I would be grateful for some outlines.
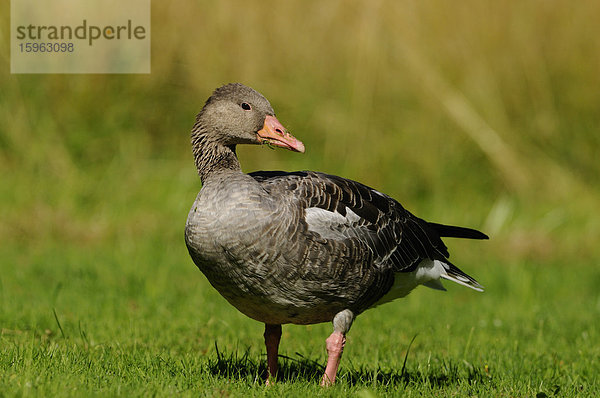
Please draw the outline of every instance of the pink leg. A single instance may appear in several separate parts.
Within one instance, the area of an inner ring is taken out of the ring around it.
[[[326,341],[326,345],[328,354],[328,358],[325,373],[321,382],[321,386],[326,386],[334,384],[337,372],[342,354],[346,339],[345,335],[335,330]]]
[[[267,354],[267,363],[269,375],[265,384],[269,385],[275,382],[278,369],[277,358],[278,360],[278,348],[280,341],[282,330],[281,325],[277,325],[265,324],[265,329],[264,336]]]

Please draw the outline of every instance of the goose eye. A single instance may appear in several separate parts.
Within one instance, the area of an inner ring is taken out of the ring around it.
[[[241,108],[247,111],[251,110],[251,106],[248,103],[244,102],[240,104]]]

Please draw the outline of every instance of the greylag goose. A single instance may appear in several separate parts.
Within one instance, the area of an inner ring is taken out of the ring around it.
[[[263,171],[243,174],[236,153],[236,144],[266,144],[304,153],[304,145],[289,133],[277,119],[268,100],[255,90],[237,82],[215,89],[197,116],[191,135],[194,159],[202,183],[202,187],[189,213],[185,229],[185,241],[192,259],[214,288],[231,304],[248,317],[264,323],[268,373],[267,384],[275,380],[282,323],[309,324],[333,322],[333,333],[325,340],[328,358],[321,385],[334,384],[347,333],[355,317],[367,309],[405,296],[420,284],[444,291],[440,277],[482,292],[482,285],[450,262],[448,251],[440,237],[483,239],[489,238],[477,230],[428,222],[413,215],[392,198],[360,183],[340,177],[312,171],[291,172]]]

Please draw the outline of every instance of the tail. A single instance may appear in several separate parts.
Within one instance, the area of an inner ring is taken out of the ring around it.
[[[445,273],[440,274],[440,277],[454,282],[481,292],[483,291],[484,287],[478,283],[475,279],[465,273],[447,260],[442,261],[436,260],[440,262],[443,266]]]
[[[452,237],[456,238],[479,239],[490,239],[487,235],[477,230],[463,227],[454,226],[435,223],[428,222],[429,226],[433,228],[437,232],[440,237]]]

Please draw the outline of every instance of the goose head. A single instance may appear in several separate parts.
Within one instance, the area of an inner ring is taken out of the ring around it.
[[[305,152],[304,144],[292,136],[276,118],[272,107],[268,100],[258,92],[251,88],[239,83],[230,83],[216,89],[208,99],[202,110],[197,116],[192,135],[200,133],[208,140],[215,143],[230,147],[240,144],[267,144],[299,152]],[[196,145],[200,145],[203,140],[197,140]]]

